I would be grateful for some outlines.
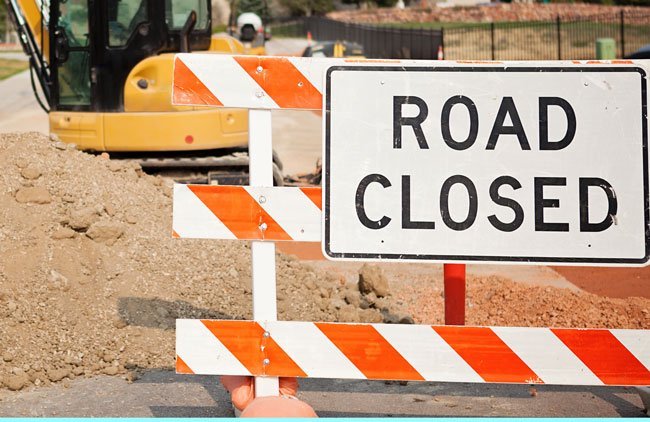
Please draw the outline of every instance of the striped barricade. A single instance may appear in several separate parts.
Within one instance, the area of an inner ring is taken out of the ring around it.
[[[284,376],[332,378],[583,385],[650,385],[650,330],[571,329],[370,324],[350,324],[270,321],[254,316],[257,321],[176,320],[177,373],[275,377]],[[370,66],[440,65],[435,62],[389,60],[385,61],[280,57],[260,57],[190,54],[180,54],[175,58],[173,104],[249,108],[258,110],[289,109],[322,110],[324,74],[332,66],[350,64]],[[174,189],[173,231],[174,237],[269,241],[321,241],[321,188],[210,186],[176,185]],[[489,66],[495,63],[458,62],[457,66]]]
[[[646,330],[603,330],[485,327],[413,326],[382,324],[334,324],[328,323],[177,320],[177,373],[268,376],[480,382],[535,383],[582,385],[646,385],[650,383],[650,332]],[[281,241],[316,241],[320,239],[321,188],[256,188],[235,186],[175,185],[173,227],[175,237]]]

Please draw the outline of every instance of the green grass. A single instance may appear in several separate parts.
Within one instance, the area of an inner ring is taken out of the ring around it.
[[[3,59],[0,58],[0,81],[7,78],[28,68],[28,64],[26,61]]]

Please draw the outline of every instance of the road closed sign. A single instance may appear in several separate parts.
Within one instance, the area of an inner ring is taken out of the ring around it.
[[[324,150],[325,160],[323,250],[332,259],[378,259],[425,260],[445,262],[520,262],[617,265],[644,265],[649,257],[648,170],[647,134],[648,130],[646,73],[640,65],[610,65],[524,66],[520,64],[496,67],[401,67],[347,66],[330,68],[326,75]]]

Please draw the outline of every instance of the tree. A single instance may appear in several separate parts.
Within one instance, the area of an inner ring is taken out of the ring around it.
[[[268,17],[268,9],[267,4],[265,0],[239,0],[236,7],[237,11],[237,15],[249,12],[254,13],[260,17],[265,21]]]
[[[7,16],[6,5],[4,1],[0,1],[0,42],[5,39],[5,35],[8,29],[7,26],[9,24]]]

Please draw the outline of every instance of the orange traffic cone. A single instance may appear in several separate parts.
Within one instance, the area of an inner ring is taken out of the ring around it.
[[[440,60],[444,60],[444,54],[442,45],[439,45],[437,55],[437,59]]]
[[[310,46],[312,45],[312,36],[311,31],[308,31],[307,34],[307,45]]]

